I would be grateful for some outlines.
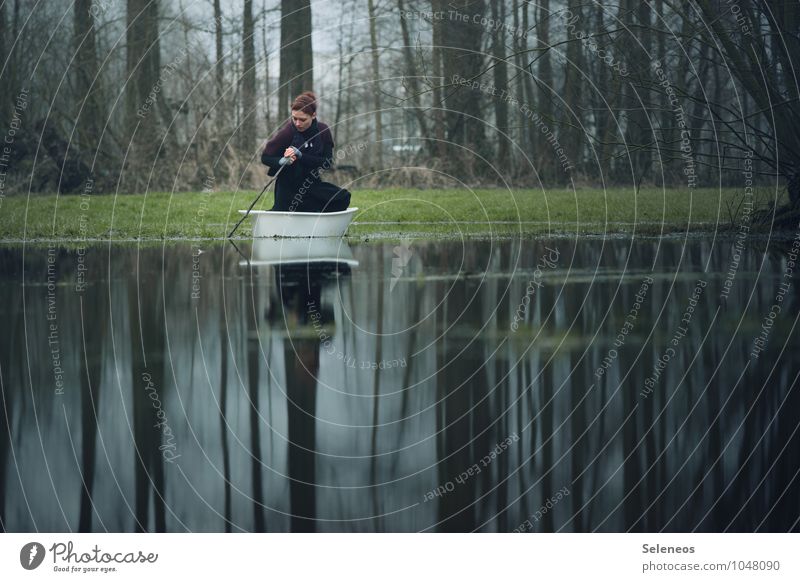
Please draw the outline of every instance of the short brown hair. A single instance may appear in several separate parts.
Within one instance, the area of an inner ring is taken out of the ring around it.
[[[310,115],[316,113],[317,105],[317,97],[312,91],[304,91],[294,99],[291,108],[292,111],[298,111],[298,110]]]

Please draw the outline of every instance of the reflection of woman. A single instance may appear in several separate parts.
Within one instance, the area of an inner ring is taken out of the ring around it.
[[[290,500],[291,532],[310,532],[316,529],[317,508],[316,445],[316,417],[317,389],[320,361],[320,348],[326,323],[333,324],[333,307],[322,305],[323,290],[326,286],[340,283],[342,279],[350,274],[350,267],[345,263],[324,262],[320,263],[300,263],[275,266],[275,275],[278,285],[279,301],[270,301],[270,307],[265,314],[267,320],[274,328],[294,329],[296,325],[309,333],[290,334],[284,345],[284,358],[286,382],[288,443],[288,469]]]
[[[268,175],[274,176],[285,163],[277,179],[273,211],[330,212],[346,210],[350,202],[350,192],[320,179],[321,171],[332,167],[334,142],[330,128],[316,119],[317,99],[313,92],[306,91],[297,97],[292,104],[290,121],[271,139],[264,146],[260,161],[269,167]]]

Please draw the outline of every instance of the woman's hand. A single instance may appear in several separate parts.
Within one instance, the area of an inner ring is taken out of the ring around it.
[[[288,158],[293,162],[295,162],[297,157],[295,151],[293,147],[288,147],[285,151],[283,155],[284,157]]]

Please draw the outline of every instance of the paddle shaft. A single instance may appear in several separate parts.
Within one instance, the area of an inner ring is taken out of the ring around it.
[[[253,208],[272,183],[277,179],[280,173],[288,164],[283,164],[278,170],[276,174],[273,179],[268,182],[259,194],[254,200],[243,217],[239,221],[234,227],[227,237],[230,239],[241,224],[249,215]]]

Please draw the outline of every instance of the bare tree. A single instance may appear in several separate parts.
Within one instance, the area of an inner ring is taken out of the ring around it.
[[[755,155],[778,175],[786,179],[790,204],[778,215],[778,220],[795,226],[800,209],[800,89],[796,67],[800,48],[800,6],[795,2],[778,3],[762,1],[743,4],[743,18],[732,12],[725,18],[721,18],[716,4],[705,0],[691,2],[699,9],[702,20],[693,32],[706,42],[714,41],[711,45],[716,57],[730,64],[728,68],[754,102],[766,127],[754,125],[752,116],[745,116],[740,108],[734,108],[720,100],[709,104],[710,114],[731,131],[731,138],[738,147],[746,151],[755,149]],[[685,18],[692,18],[687,9],[666,1]]]
[[[10,99],[10,94],[8,90],[10,75],[10,69],[8,64],[10,53],[6,45],[7,28],[6,21],[6,1],[0,4],[0,78],[2,78],[2,83],[0,83],[0,123],[6,124]]]
[[[220,0],[213,0],[214,21],[215,25],[214,29],[215,33],[215,57],[216,55],[215,66],[216,97],[218,104],[222,97],[224,86],[224,74],[223,61],[224,57],[223,48],[223,37],[222,14]]]
[[[482,43],[484,30],[479,23],[481,17],[485,15],[486,3],[482,0],[460,0],[449,4],[456,16],[442,28],[442,53],[445,82],[453,85],[454,80],[460,78],[472,79],[480,76],[483,71]],[[468,150],[483,151],[485,144],[484,125],[479,121],[482,117],[480,93],[466,87],[455,85],[448,88],[445,100],[447,107],[445,118],[448,141],[463,146]],[[477,167],[468,161],[468,167]]]
[[[92,9],[92,0],[76,0],[74,11],[75,77],[76,83],[75,87],[80,104],[80,113],[76,120],[77,145],[79,150],[97,150],[99,146],[100,128],[105,119],[103,99],[100,90],[100,82],[98,78],[98,68],[95,38],[95,24]]]
[[[264,84],[265,124],[268,131],[272,126],[272,118],[270,105],[271,101],[270,71],[269,60],[270,60],[268,39],[267,35],[266,0],[262,1],[262,18],[261,22],[262,28],[262,41],[264,57]]]
[[[161,95],[157,90],[160,72],[160,48],[158,20],[159,16],[159,4],[157,0],[127,0],[126,61],[127,84],[126,89],[126,138],[130,141],[131,151],[129,159],[136,170],[148,168],[154,163],[159,141],[157,137],[160,125],[158,101]],[[143,185],[148,176],[137,171],[132,171],[131,176],[138,189]]]
[[[563,98],[567,107],[565,113],[566,127],[563,132],[562,142],[567,158],[572,164],[579,165],[582,153],[582,140],[584,132],[583,113],[585,107],[583,99],[583,89],[585,82],[582,75],[584,71],[581,46],[571,38],[573,33],[567,27],[567,44],[565,65]],[[582,0],[568,0],[568,10],[574,20],[582,21]]]
[[[407,19],[402,16],[406,11],[404,0],[397,0],[398,9],[401,14],[400,23],[402,36],[404,67],[406,77],[405,80],[405,86],[410,95],[413,109],[413,113],[418,125],[421,136],[428,136],[427,124],[420,97],[420,90],[419,75],[415,58],[414,59],[413,47]]]
[[[631,154],[635,179],[638,184],[649,172],[652,158],[652,148],[639,147],[640,145],[652,142],[652,137],[650,113],[651,104],[650,91],[644,87],[638,87],[635,92],[629,91],[628,109],[629,113],[628,138],[629,143],[635,144]],[[632,38],[629,64],[631,69],[639,74],[643,74],[650,69],[650,60],[648,56],[652,51],[651,40],[652,33],[651,18],[651,8],[649,3],[628,0],[627,21],[632,31],[636,31],[636,36]]]
[[[533,60],[528,55],[528,34],[530,30],[529,21],[529,16],[530,0],[523,0],[522,5],[522,16],[521,29],[517,29],[516,36],[519,40],[519,51],[522,58],[522,64],[523,68],[520,71],[521,99],[525,101],[531,110],[535,109],[537,104],[535,88],[534,87]],[[529,151],[534,148],[536,141],[535,135],[536,131],[534,124],[528,123],[524,123],[521,128],[523,137],[522,142]],[[520,109],[519,103],[516,109]]]
[[[542,118],[548,121],[553,119],[553,101],[554,81],[552,64],[550,52],[550,26],[551,16],[549,0],[541,0],[537,20],[538,41],[537,50],[542,53],[539,58],[538,75],[540,81],[538,95],[538,109]],[[552,157],[539,155],[539,176],[545,181],[552,175],[553,169]],[[534,133],[537,137],[536,152],[544,152],[548,147],[544,134],[538,131]]]
[[[495,123],[497,127],[498,144],[496,165],[499,171],[504,172],[509,166],[510,139],[501,133],[508,133],[508,100],[504,94],[495,97],[494,103]],[[497,28],[493,31],[492,40],[492,53],[494,69],[494,86],[501,91],[508,91],[508,76],[506,63],[505,40],[505,31],[501,28]],[[495,22],[503,22],[505,18],[505,2],[501,2],[502,13],[498,8],[497,2],[491,2],[492,17]]]
[[[240,133],[241,137],[240,146],[243,151],[249,151],[255,147],[255,133],[257,117],[255,103],[256,83],[254,24],[252,0],[244,0],[243,31],[243,72],[241,81],[242,85],[241,95],[242,99],[242,116]]]
[[[281,0],[281,38],[280,61],[280,82],[278,111],[281,116],[290,107],[291,101],[296,95],[305,90],[313,90],[313,62],[311,33],[312,28],[310,0]]]
[[[611,75],[609,69],[602,63],[595,68],[593,75],[596,89],[590,92],[590,97],[596,137],[597,137],[594,152],[598,160],[607,160],[607,154],[605,144],[611,140],[610,132],[613,131],[613,119],[611,115],[611,108],[607,101],[615,92],[610,91],[610,81]],[[594,7],[593,29],[597,31],[605,30],[605,18],[603,5],[597,3]],[[599,176],[607,177],[608,169],[602,167],[592,172],[593,178]],[[594,168],[592,164],[587,164],[589,168]]]
[[[432,89],[434,105],[434,129],[438,155],[441,160],[446,156],[445,143],[444,95],[442,89],[444,81],[442,63],[443,27],[443,19],[434,19],[432,27],[432,33],[433,43],[431,59],[431,65],[433,77]],[[431,0],[432,13],[442,12],[445,4],[445,0]]]
[[[381,81],[377,40],[376,21],[376,14],[373,0],[368,0],[368,7],[371,53],[372,75],[372,89],[374,113],[375,125],[375,139],[376,145],[375,149],[377,168],[383,168],[383,130],[381,108]]]

